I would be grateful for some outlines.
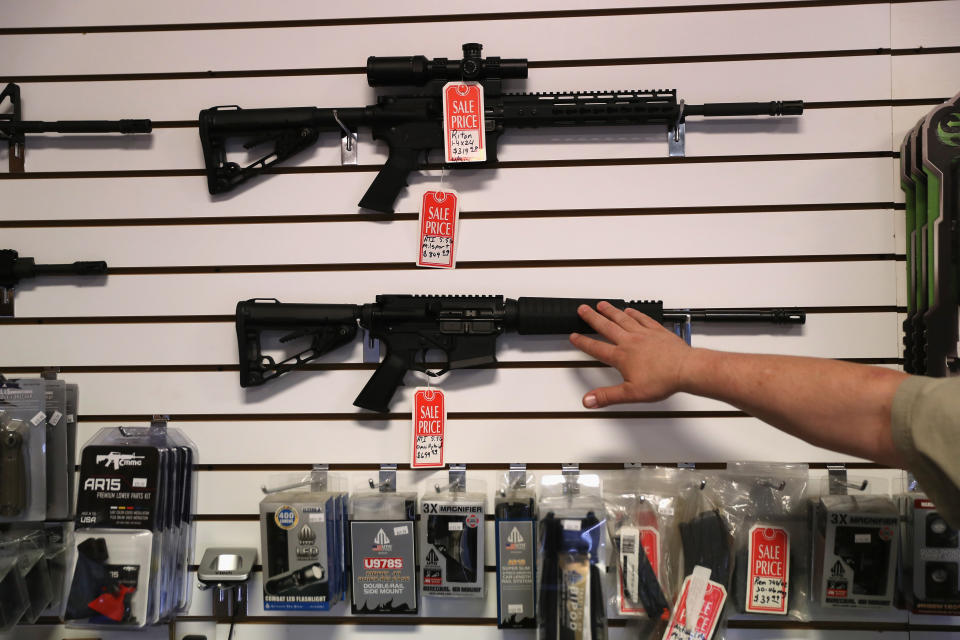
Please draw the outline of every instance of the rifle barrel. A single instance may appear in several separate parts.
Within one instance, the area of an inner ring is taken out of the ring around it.
[[[664,320],[671,321],[684,321],[689,317],[692,322],[755,323],[790,324],[805,324],[806,313],[800,309],[776,308],[766,309],[665,309],[663,315]]]
[[[125,134],[140,133],[150,133],[152,129],[152,121],[148,119],[123,119],[114,121],[98,120],[36,121],[0,122],[0,130],[9,134],[48,133],[92,134],[107,133],[121,133]]]
[[[751,116],[764,115],[773,116],[802,115],[804,107],[803,101],[797,100],[790,101],[751,102],[733,103],[709,103],[701,105],[684,105],[684,115],[690,115],[716,117],[733,116]]]

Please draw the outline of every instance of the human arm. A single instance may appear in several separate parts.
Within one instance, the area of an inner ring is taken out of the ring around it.
[[[619,385],[594,389],[584,396],[584,407],[593,408],[628,402],[651,402],[661,400],[677,392],[686,392],[727,402],[788,433],[818,446],[869,459],[895,467],[905,466],[891,435],[891,410],[894,394],[907,375],[890,369],[818,358],[732,353],[691,347],[651,318],[634,310],[621,311],[606,303],[599,303],[597,312],[584,304],[578,311],[580,317],[610,343],[573,333],[569,339],[577,347],[597,359],[618,369],[625,380]]]

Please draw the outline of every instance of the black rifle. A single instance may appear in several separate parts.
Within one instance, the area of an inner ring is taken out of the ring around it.
[[[676,90],[633,90],[502,94],[502,80],[527,78],[527,59],[481,58],[481,44],[463,44],[463,60],[429,59],[423,56],[401,57],[368,57],[367,76],[369,86],[421,86],[420,94],[379,96],[376,104],[365,107],[335,108],[298,107],[294,108],[242,109],[235,105],[202,110],[199,115],[199,128],[210,194],[223,193],[316,143],[321,132],[354,132],[360,127],[371,127],[373,138],[387,142],[389,158],[359,203],[360,207],[392,214],[394,202],[423,154],[443,147],[442,85],[449,81],[477,81],[483,86],[485,103],[485,134],[487,142],[487,160],[483,162],[447,164],[448,169],[481,166],[497,163],[497,142],[507,128],[663,124],[679,142],[686,116],[758,116],[801,115],[803,101],[726,103],[691,105],[677,100]],[[233,138],[247,138],[246,149],[271,141],[274,148],[246,167],[226,160],[226,142]]]
[[[25,151],[25,133],[58,133],[81,134],[118,133],[150,133],[153,125],[149,119],[125,119],[114,121],[92,120],[62,121],[22,121],[22,111],[19,85],[10,83],[0,93],[0,105],[8,98],[12,106],[12,111],[0,114],[0,139],[7,139],[9,143],[9,169],[11,173],[24,171]]]
[[[16,250],[0,250],[0,317],[13,317],[13,297],[15,287],[21,280],[41,276],[94,275],[103,275],[107,273],[107,263],[103,261],[80,261],[69,264],[60,264],[40,265],[36,264],[34,258],[21,258]]]
[[[475,367],[495,363],[495,345],[498,335],[508,331],[528,335],[591,333],[592,329],[581,320],[576,311],[581,304],[595,306],[601,299],[545,298],[520,298],[515,300],[498,296],[443,296],[377,295],[376,302],[361,305],[339,304],[282,304],[275,299],[256,299],[239,302],[236,309],[240,380],[241,387],[256,386],[303,365],[353,340],[360,325],[386,346],[386,356],[355,400],[354,406],[386,413],[391,398],[409,369],[430,373],[423,358],[427,351],[435,349],[444,352],[446,359],[436,376],[453,369]],[[699,309],[679,310],[663,309],[661,301],[630,301],[606,299],[621,310],[629,306],[659,321],[756,322],[780,324],[803,324],[806,313],[796,309]],[[312,342],[310,347],[278,363],[270,356],[262,354],[261,337],[263,331],[290,331],[280,342],[308,336]]]

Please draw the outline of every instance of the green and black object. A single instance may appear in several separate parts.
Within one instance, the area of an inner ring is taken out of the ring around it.
[[[353,137],[359,127],[371,127],[373,138],[388,143],[389,158],[359,203],[360,207],[392,214],[397,196],[406,185],[409,174],[429,151],[444,148],[442,86],[449,81],[471,81],[480,83],[484,89],[487,161],[468,164],[474,167],[496,164],[498,139],[507,129],[538,127],[584,127],[622,125],[662,125],[679,136],[687,116],[767,116],[800,115],[804,109],[802,100],[692,105],[677,99],[676,90],[628,90],[581,92],[502,93],[502,80],[527,78],[527,59],[481,58],[482,44],[463,44],[463,60],[429,59],[423,56],[367,58],[367,82],[374,87],[416,87],[413,93],[381,95],[375,105],[332,109],[311,107],[242,109],[237,106],[208,108],[199,113],[199,130],[207,174],[208,189],[211,195],[226,192],[316,143],[321,132],[344,132]],[[246,167],[226,160],[227,141],[245,137],[247,149],[265,143],[273,143],[267,153]],[[463,163],[451,163],[449,168],[462,168]]]
[[[9,144],[9,172],[14,173],[24,172],[26,138],[26,134],[46,133],[89,134],[120,133],[124,134],[149,133],[153,130],[150,119],[125,119],[113,121],[96,120],[46,121],[26,121],[22,119],[22,110],[20,88],[17,84],[9,83],[0,93],[0,108],[7,99],[13,109],[0,115],[0,140],[7,139]]]
[[[958,357],[958,283],[960,279],[958,272],[958,220],[960,216],[960,93],[950,101],[932,111],[923,123],[922,168],[927,182],[925,239],[928,247],[926,262],[928,273],[926,293],[924,347],[926,360],[925,375],[940,377],[957,373],[960,368]]]
[[[522,297],[516,300],[497,296],[460,296],[377,295],[376,302],[361,305],[339,304],[283,304],[275,299],[255,299],[239,302],[235,310],[241,387],[257,386],[284,373],[297,369],[354,339],[359,325],[386,346],[386,356],[355,400],[353,405],[373,411],[388,412],[391,399],[409,369],[437,376],[454,369],[471,368],[496,363],[496,338],[507,331],[526,335],[547,335],[594,332],[578,315],[576,310],[582,303],[595,307],[602,299],[550,298]],[[684,321],[724,323],[804,324],[806,313],[797,309],[664,309],[661,301],[632,301],[605,299],[620,310],[629,307],[642,312],[659,322]],[[289,332],[280,342],[303,338],[312,340],[308,348],[280,362],[262,352],[261,337],[265,331]],[[423,357],[432,349],[444,353],[446,361],[432,367]]]

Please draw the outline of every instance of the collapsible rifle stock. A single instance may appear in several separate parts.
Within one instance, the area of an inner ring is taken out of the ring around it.
[[[432,374],[423,359],[428,350],[440,350],[447,357],[436,376],[454,369],[475,367],[495,363],[496,338],[507,331],[527,335],[593,333],[592,329],[578,317],[577,308],[583,303],[594,307],[601,299],[545,298],[520,298],[515,300],[498,296],[443,296],[377,295],[376,302],[360,305],[338,304],[282,304],[274,299],[255,299],[237,303],[236,315],[241,387],[256,386],[289,371],[299,368],[322,355],[354,340],[358,327],[363,327],[386,347],[385,358],[355,400],[354,405],[368,410],[386,412],[391,399],[409,369]],[[803,324],[806,313],[796,309],[665,309],[660,301],[631,301],[606,299],[620,310],[629,307],[642,312],[659,322],[684,321]],[[262,352],[261,335],[266,331],[290,332],[281,341],[304,337],[312,339],[310,347],[280,362]]]
[[[20,89],[18,85],[10,83],[0,93],[0,109],[8,99],[13,110],[0,114],[0,139],[7,139],[9,144],[9,172],[24,172],[26,140],[26,134],[46,133],[88,134],[117,133],[129,134],[134,133],[151,133],[153,123],[148,119],[125,119],[113,121],[93,120],[59,121],[26,121],[22,119],[22,111]]]
[[[389,148],[389,157],[358,206],[391,214],[398,194],[406,186],[408,176],[430,150],[443,149],[442,85],[449,81],[477,81],[484,87],[487,161],[447,164],[448,168],[476,167],[497,163],[497,144],[504,131],[517,127],[575,127],[622,125],[666,125],[672,145],[670,155],[680,155],[686,116],[760,116],[801,115],[803,101],[723,103],[696,105],[678,102],[676,90],[629,90],[531,93],[502,93],[502,80],[527,78],[527,59],[481,58],[481,44],[463,44],[463,60],[429,59],[423,56],[367,58],[367,78],[370,86],[421,86],[419,94],[379,96],[376,105],[332,109],[315,107],[243,109],[237,106],[206,109],[199,113],[199,128],[210,194],[224,193],[316,143],[321,132],[346,132],[352,135],[360,127],[370,127],[374,139],[385,141]],[[274,147],[248,166],[226,160],[226,143],[233,138],[244,138],[248,149],[263,143],[272,143]]]

